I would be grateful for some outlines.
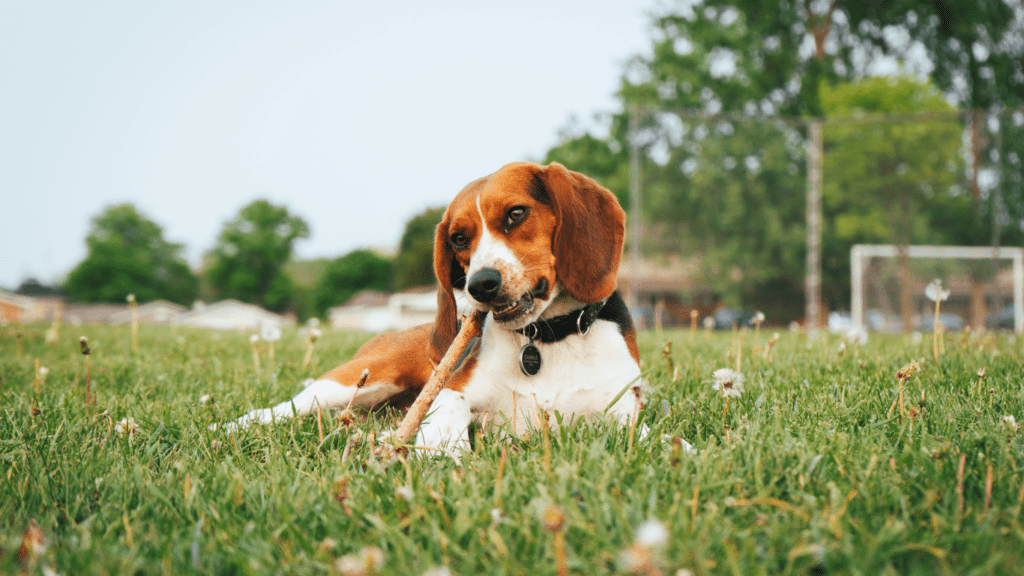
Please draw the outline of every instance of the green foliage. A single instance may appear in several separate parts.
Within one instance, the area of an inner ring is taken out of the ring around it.
[[[308,226],[302,218],[293,215],[283,206],[276,206],[265,200],[257,200],[241,209],[238,216],[225,224],[213,249],[206,254],[210,265],[205,275],[216,297],[231,298],[260,305],[271,310],[282,311],[290,306],[292,298],[292,283],[282,267],[291,258],[294,241],[310,236]]]
[[[400,291],[411,287],[435,284],[436,280],[433,269],[433,246],[436,227],[440,223],[445,210],[444,206],[426,209],[409,220],[406,224],[392,268],[394,291]]]
[[[162,228],[128,203],[109,207],[93,219],[86,241],[88,252],[87,257],[71,271],[63,287],[73,300],[81,302],[124,303],[127,296],[133,293],[141,303],[162,299],[187,305],[195,300],[198,289],[198,281],[181,255],[183,245],[164,241]]]
[[[303,322],[310,318],[318,315],[315,302],[316,287],[327,268],[333,260],[329,258],[317,258],[308,260],[290,261],[285,264],[283,268],[285,272],[292,281],[292,307],[299,322]]]
[[[299,384],[351,356],[367,336],[330,331],[319,340],[311,369],[301,368],[306,345],[291,328],[277,344],[273,363],[262,348],[260,370],[254,368],[248,334],[142,326],[139,351],[132,353],[128,327],[84,326],[47,347],[44,324],[25,327],[25,359],[18,360],[11,328],[0,334],[0,383],[6,412],[0,424],[0,573],[119,573],[211,573],[286,574],[337,573],[337,559],[374,545],[385,553],[379,575],[420,576],[433,566],[447,565],[455,575],[555,574],[554,536],[542,526],[542,513],[553,504],[565,510],[565,547],[571,572],[599,576],[625,573],[619,556],[635,542],[634,530],[648,519],[664,524],[670,536],[653,558],[661,573],[814,574],[1016,574],[1024,561],[1022,501],[1024,434],[1003,421],[1004,416],[1024,417],[1018,358],[1024,348],[998,335],[970,339],[947,334],[945,355],[905,384],[906,415],[888,411],[898,396],[895,373],[912,359],[930,355],[931,344],[893,335],[837,353],[837,339],[810,343],[802,335],[784,332],[767,360],[752,333],[698,335],[695,342],[673,348],[677,378],[664,366],[663,342],[647,331],[638,336],[651,394],[638,423],[651,427],[647,439],[630,439],[629,427],[577,422],[518,438],[479,433],[460,467],[448,459],[407,457],[388,464],[372,458],[368,436],[394,426],[397,418],[382,410],[343,428],[334,413],[324,412],[322,442],[316,416],[229,433],[208,426],[292,396]],[[746,391],[727,408],[709,383],[711,371],[734,364],[737,339],[741,340]],[[17,560],[23,532],[34,519],[50,545],[26,568]],[[84,407],[84,358],[76,351],[80,334],[97,345],[91,358],[96,405]],[[699,452],[677,454],[661,435],[686,438]],[[32,358],[40,358],[50,372],[35,392]],[[117,434],[115,425],[128,416],[140,426],[136,435]],[[691,341],[687,331],[665,331],[677,344]]]
[[[755,0],[679,1],[660,6],[653,12],[650,56],[635,56],[625,68],[619,93],[624,109],[610,117],[607,139],[584,133],[568,135],[546,156],[585,172],[591,170],[624,201],[628,182],[629,110],[638,105],[644,251],[674,252],[700,259],[699,283],[749,307],[770,305],[768,294],[788,294],[794,316],[803,308],[798,294],[804,276],[806,179],[803,128],[763,121],[764,117],[842,115],[836,98],[847,99],[862,112],[950,110],[935,91],[902,85],[888,93],[874,81],[841,88],[868,75],[870,64],[885,55],[917,67],[927,57],[935,84],[965,107],[982,107],[993,112],[1024,103],[1024,22],[1020,0],[988,0],[953,10],[942,3],[896,2],[763,2]],[[829,159],[825,181],[834,190],[824,238],[826,297],[834,305],[848,300],[848,247],[855,238],[877,238],[890,242],[895,231],[921,237],[949,215],[926,209],[899,191],[897,201],[871,206],[880,197],[866,190],[859,199],[850,188],[857,170],[871,170],[859,184],[874,188],[895,182],[879,160],[891,132],[904,148],[889,152],[914,155],[916,170],[903,174],[906,185],[913,176],[926,177],[938,204],[958,209],[955,221],[971,222],[971,244],[986,244],[993,236],[984,223],[998,222],[1003,243],[1020,238],[1024,212],[1024,181],[1020,143],[1024,141],[1024,117],[1003,122],[998,134],[990,130],[982,154],[1002,162],[1001,188],[971,207],[949,197],[950,179],[960,163],[959,135],[935,125],[882,127],[839,130],[839,137],[861,130],[864,142],[852,137],[836,148],[836,130],[827,128],[836,156]],[[893,226],[889,219],[902,203],[912,221]],[[931,234],[931,242],[951,239],[940,232]],[[841,212],[845,204],[857,204],[849,215]],[[913,149],[915,135],[929,138]],[[840,182],[831,181],[838,167]]]
[[[962,126],[958,120],[926,122],[853,124],[827,124],[824,130],[825,144],[822,241],[823,251],[823,293],[833,306],[840,306],[850,299],[849,252],[852,245],[858,243],[893,243],[899,245],[918,243],[983,245],[991,240],[991,233],[969,225],[977,220],[978,211],[961,185],[964,168],[960,154]],[[905,78],[880,77],[821,89],[821,102],[829,118],[838,120],[864,114],[891,114],[916,111],[953,112],[952,108],[932,86]],[[961,222],[947,227],[951,208]]]
[[[560,143],[545,154],[544,163],[558,162],[570,169],[589,176],[614,193],[623,206],[628,205],[628,189],[629,185],[628,154],[618,143],[599,139],[587,133],[577,134],[563,133]]]
[[[334,260],[327,266],[316,287],[314,295],[316,313],[323,318],[329,308],[344,303],[358,292],[365,289],[385,291],[390,287],[392,266],[390,261],[369,250],[356,250]]]

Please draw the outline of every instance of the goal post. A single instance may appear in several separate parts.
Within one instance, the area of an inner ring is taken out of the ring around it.
[[[1010,260],[1012,264],[1012,292],[1014,333],[1019,334],[1024,333],[1024,249],[1007,247],[946,246],[913,245],[902,248],[892,244],[873,245],[859,244],[851,247],[851,319],[854,327],[865,328],[865,271],[871,258],[897,258],[902,252],[909,258],[922,258],[956,260]]]

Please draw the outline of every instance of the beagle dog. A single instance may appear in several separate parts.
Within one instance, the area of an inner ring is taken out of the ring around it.
[[[557,412],[565,419],[607,414],[621,423],[629,423],[640,400],[640,368],[636,336],[626,305],[616,289],[616,277],[623,246],[625,214],[614,195],[593,180],[556,163],[546,166],[515,162],[469,184],[452,200],[436,230],[433,265],[440,286],[435,323],[377,336],[360,348],[350,361],[322,375],[293,398],[272,408],[255,410],[239,418],[234,426],[311,414],[318,408],[345,408],[355,396],[353,406],[372,407],[402,393],[422,388],[458,332],[458,304],[488,312],[480,338],[471,345],[422,425],[415,444],[447,449],[468,447],[468,428],[473,418],[490,425],[505,423],[511,432],[521,434]],[[356,392],[363,370],[370,372],[366,384]]]

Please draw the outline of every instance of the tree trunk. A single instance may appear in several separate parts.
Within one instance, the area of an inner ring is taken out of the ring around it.
[[[985,289],[986,282],[973,270],[969,273],[970,289],[970,325],[972,329],[976,331],[984,328],[984,323],[988,312],[986,304]]]

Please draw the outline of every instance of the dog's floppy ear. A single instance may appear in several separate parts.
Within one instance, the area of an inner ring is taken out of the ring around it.
[[[431,334],[428,351],[430,358],[435,364],[439,363],[454,340],[457,333],[457,309],[453,289],[465,287],[466,272],[456,260],[448,240],[449,215],[447,210],[442,220],[436,228],[434,246],[434,269],[439,285],[438,296],[438,311]]]
[[[555,256],[555,268],[558,280],[566,291],[575,299],[585,303],[598,302],[610,296],[616,289],[618,268],[622,252],[625,229],[625,213],[612,193],[587,176],[567,169],[562,164],[552,163],[539,172],[548,192],[558,221],[553,240],[552,251]]]

